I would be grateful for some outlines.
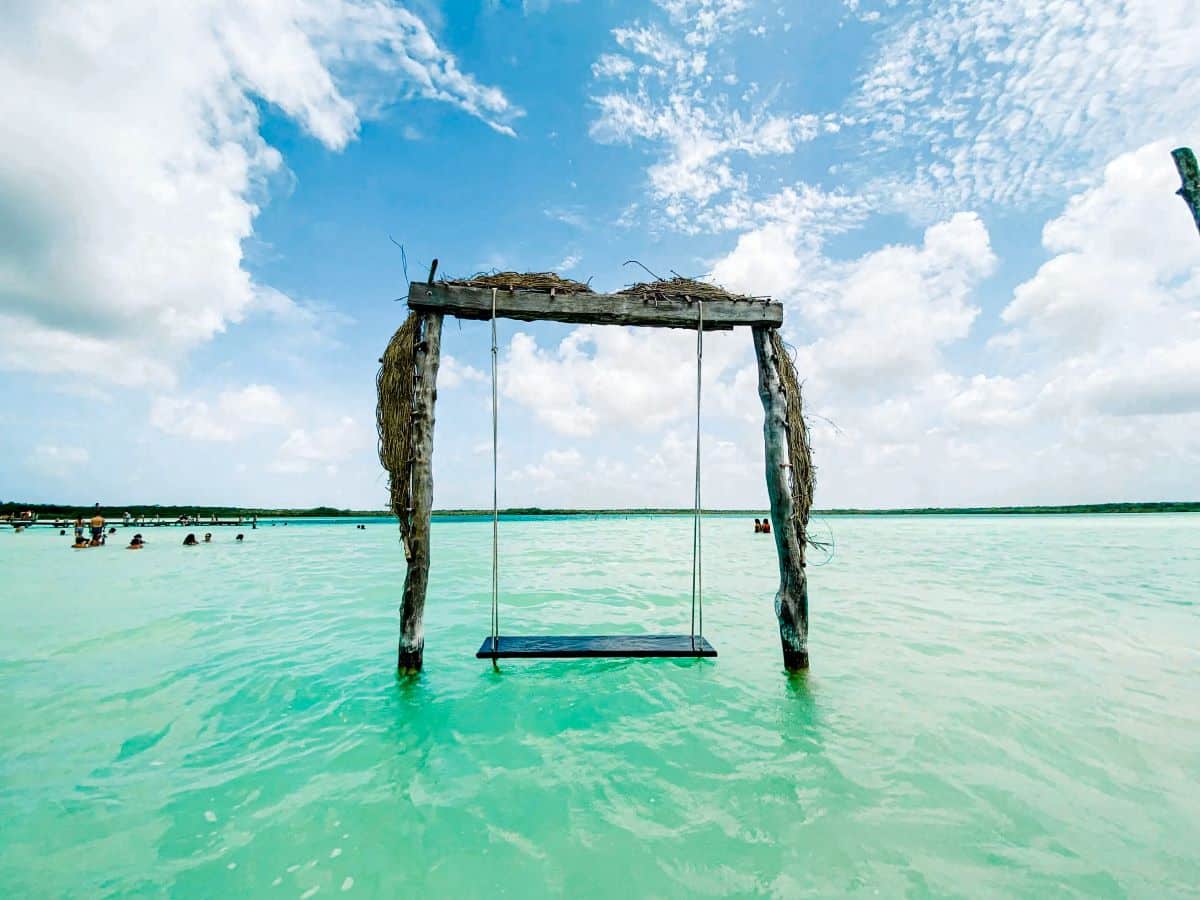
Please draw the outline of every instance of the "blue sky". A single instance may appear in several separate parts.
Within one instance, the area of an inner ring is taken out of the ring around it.
[[[980,2],[677,0],[641,3],[496,2],[395,4],[372,0],[197,2],[179,10],[123,0],[114,3],[17,3],[0,50],[0,366],[0,497],[35,501],[174,502],[380,507],[386,486],[373,451],[374,374],[381,351],[404,315],[400,241],[415,279],[436,255],[450,276],[491,268],[550,269],[613,290],[642,277],[628,259],[782,299],[813,425],[821,505],[897,506],[1194,498],[1200,439],[1200,240],[1179,198],[1170,147],[1200,140],[1200,94],[1176,87],[1199,76],[1195,11],[1187,0]],[[695,350],[688,334],[501,322],[502,504],[557,506],[688,505]],[[482,506],[490,499],[488,324],[446,322],[435,462],[437,506]],[[748,334],[709,337],[704,398],[705,500],[716,507],[762,505],[761,419]]]

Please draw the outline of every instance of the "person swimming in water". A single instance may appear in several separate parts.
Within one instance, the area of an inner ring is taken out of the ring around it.
[[[139,533],[134,535],[127,549],[134,550],[142,549],[144,546],[144,541],[141,534]]]
[[[90,547],[89,541],[80,534],[75,537],[72,547],[74,549],[82,549]]]
[[[240,533],[235,536],[235,541],[239,543],[243,542],[244,538],[244,534]]]
[[[212,539],[212,532],[206,532],[204,536],[204,543],[211,543]]]
[[[199,542],[198,542],[194,533],[189,533],[185,538],[183,542],[183,546],[197,546]]]

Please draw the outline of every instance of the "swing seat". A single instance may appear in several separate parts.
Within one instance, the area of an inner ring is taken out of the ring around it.
[[[476,654],[476,658],[557,659],[590,658],[682,658],[717,657],[717,651],[704,637],[685,634],[643,634],[639,635],[577,635],[499,636],[494,647],[492,636],[487,637]]]

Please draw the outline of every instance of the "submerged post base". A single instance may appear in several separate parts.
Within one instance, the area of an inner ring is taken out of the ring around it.
[[[784,666],[786,671],[791,672],[799,672],[808,670],[809,666],[809,656],[807,650],[796,650],[784,647],[783,652]]]
[[[398,658],[398,674],[403,675],[412,675],[420,672],[423,665],[423,642],[413,647],[406,648],[403,644],[399,647]]]

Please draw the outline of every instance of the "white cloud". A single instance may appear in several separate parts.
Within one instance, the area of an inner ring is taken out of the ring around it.
[[[86,448],[70,446],[48,445],[43,444],[35,447],[26,459],[30,467],[56,478],[65,479],[90,462],[90,454]]]
[[[939,348],[965,337],[979,310],[969,300],[974,287],[993,271],[996,262],[986,229],[977,215],[962,213],[926,230],[921,247],[894,244],[850,262],[829,261],[797,228],[776,222],[742,235],[733,251],[714,265],[714,279],[728,286],[753,293],[767,293],[785,300],[792,317],[804,317],[805,331],[818,336],[801,350],[805,371],[824,383],[866,387],[935,371],[940,365]]]
[[[727,216],[704,215],[708,207],[717,202],[745,204],[750,184],[748,177],[734,169],[735,158],[792,154],[800,144],[812,140],[822,132],[822,119],[812,114],[780,114],[762,105],[748,107],[716,89],[708,70],[710,49],[745,23],[746,2],[710,0],[663,0],[659,3],[672,27],[671,34],[659,25],[638,23],[613,29],[614,40],[632,57],[604,53],[592,67],[595,80],[611,83],[593,99],[599,112],[589,128],[592,138],[603,143],[649,142],[658,148],[657,159],[646,169],[650,192],[673,227],[690,232],[731,227]],[[725,72],[722,83],[736,83],[736,76]]]
[[[254,429],[286,425],[293,420],[295,413],[275,387],[253,384],[238,390],[222,391],[213,404],[195,397],[159,396],[152,404],[150,419],[152,425],[165,433],[195,440],[214,441],[234,441]]]
[[[1168,145],[1159,141],[1117,158],[1104,168],[1102,183],[1072,198],[1062,215],[1046,224],[1042,243],[1055,255],[1016,290],[1002,317],[1014,330],[997,343],[1022,349],[1048,367],[1041,403],[1054,410],[1073,409],[1111,415],[1159,415],[1200,411],[1200,256],[1196,250],[1196,235],[1187,208],[1173,193],[1178,183]]]
[[[977,293],[997,264],[986,227],[974,214],[959,213],[927,229],[919,243],[894,245],[848,260],[830,260],[822,246],[778,221],[746,233],[713,271],[716,278],[745,291],[774,291],[788,303],[788,333],[794,340],[820,467],[818,502],[872,506],[1028,502],[1087,502],[1118,499],[1175,499],[1194,493],[1192,472],[1200,460],[1200,256],[1188,210],[1173,193],[1178,183],[1167,144],[1159,142],[1118,157],[1102,170],[1102,183],[1074,196],[1043,230],[1049,258],[1030,279],[1018,286],[998,321],[984,322]],[[968,343],[974,331],[1006,324],[1010,329],[991,341],[991,355]]]
[[[467,382],[479,382],[485,379],[485,374],[474,367],[463,363],[453,356],[448,354],[441,357],[437,380],[439,389],[453,389]]]
[[[656,428],[695,415],[696,339],[694,333],[674,330],[584,326],[574,329],[552,351],[541,348],[532,336],[520,331],[513,336],[501,367],[500,386],[504,396],[526,406],[542,424],[559,434],[586,438],[601,428],[619,427],[638,432]],[[734,398],[745,398],[745,388],[752,376],[747,366],[751,349],[745,335],[711,332],[705,335],[704,366],[704,406],[710,415],[741,416],[745,407]]]
[[[862,80],[855,113],[870,136],[868,167],[871,173],[894,160],[901,168],[900,185],[879,187],[880,199],[894,195],[895,204],[928,219],[982,201],[1011,205],[1052,196],[1093,182],[1093,166],[1151,139],[1200,128],[1200,93],[1179,88],[1195,79],[1200,27],[1194,0],[1035,0],[1024,4],[1001,0],[955,0],[938,4],[919,4],[886,31],[876,60]],[[884,155],[889,148],[901,151],[898,157]]]
[[[0,122],[4,123],[4,152],[0,159],[0,220],[21,225],[0,240],[0,364],[9,368],[78,373],[123,385],[171,383],[175,364],[188,350],[242,319],[263,296],[243,267],[243,248],[269,183],[282,170],[282,158],[259,134],[258,101],[273,105],[334,151],[355,137],[361,118],[398,93],[444,101],[507,133],[518,112],[500,92],[465,75],[412,12],[373,0],[290,0],[245,4],[216,0],[168,5],[133,1],[72,3],[19,1],[6,9],[0,48]]]
[[[593,65],[592,70],[593,77],[600,79],[612,79],[623,80],[633,73],[635,66],[630,58],[617,54],[606,53],[601,55]]]
[[[288,474],[304,474],[323,467],[327,474],[337,474],[337,464],[348,460],[357,452],[370,445],[372,435],[368,429],[350,417],[343,417],[334,424],[312,428],[298,428],[291,430],[279,448],[274,460],[268,467],[270,471]]]

